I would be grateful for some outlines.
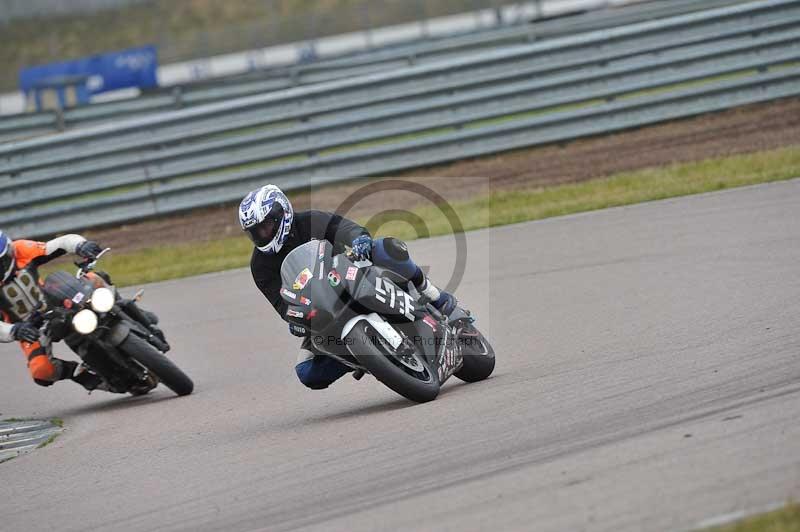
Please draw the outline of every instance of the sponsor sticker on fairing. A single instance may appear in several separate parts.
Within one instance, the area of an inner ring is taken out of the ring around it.
[[[305,313],[291,309],[289,309],[286,314],[287,316],[292,317],[299,318],[303,318]]]
[[[354,281],[356,278],[358,270],[359,269],[353,266],[349,266],[346,273],[345,279],[350,281]]]
[[[331,287],[335,287],[339,285],[341,282],[341,278],[340,274],[336,271],[335,270],[331,270],[328,274],[327,278]]]
[[[293,290],[302,290],[307,284],[313,276],[312,272],[307,268],[305,268],[299,273],[294,281],[293,286]]]
[[[425,315],[423,318],[423,322],[431,328],[433,332],[436,332],[437,328],[437,323],[436,321],[433,317],[429,315]]]
[[[294,300],[297,296],[295,293],[288,290],[284,288],[281,288],[280,293],[284,296]]]
[[[318,258],[321,259],[324,257],[325,253],[325,241],[320,241],[318,249]]]
[[[85,295],[81,292],[77,292],[72,299],[73,303],[80,304],[83,300]]]
[[[311,300],[303,296],[301,296],[299,302],[304,305],[309,306],[311,305]]]

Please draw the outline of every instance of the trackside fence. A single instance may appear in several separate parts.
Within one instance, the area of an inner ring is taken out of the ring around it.
[[[0,142],[28,138],[39,135],[94,125],[110,121],[180,109],[273,91],[422,64],[515,45],[525,44],[565,35],[612,27],[742,2],[744,0],[657,0],[613,9],[608,9],[528,24],[520,24],[382,48],[345,57],[318,61],[287,67],[259,70],[246,74],[165,87],[138,97],[65,109],[0,116]]]
[[[12,234],[45,235],[99,225],[112,224],[237,200],[248,190],[269,181],[290,190],[525,147],[606,133],[753,103],[800,95],[800,0],[763,0],[590,32],[412,66],[148,116],[0,146],[0,226]]]

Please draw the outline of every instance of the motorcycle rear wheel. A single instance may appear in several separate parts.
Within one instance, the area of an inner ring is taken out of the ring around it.
[[[367,322],[360,321],[346,337],[348,348],[353,356],[377,379],[389,388],[410,400],[421,403],[433,400],[438,396],[440,388],[439,378],[421,354],[415,353],[412,360],[404,362],[402,357],[391,348],[383,339]]]
[[[178,395],[183,396],[191,394],[194,387],[193,381],[171,361],[163,354],[157,350],[145,340],[132,333],[118,347],[126,354],[141,364],[158,377],[160,381]]]

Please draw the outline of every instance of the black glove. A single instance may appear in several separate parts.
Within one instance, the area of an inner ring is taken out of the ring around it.
[[[307,329],[303,326],[292,323],[289,323],[289,331],[292,335],[300,337],[304,337],[308,335]]]
[[[102,252],[102,248],[95,241],[86,240],[77,246],[76,250],[76,254],[81,257],[90,260],[96,259],[98,255]]]
[[[39,341],[40,333],[38,329],[32,325],[26,322],[18,322],[13,325],[11,329],[11,338],[17,341],[24,341],[29,343],[33,343]]]

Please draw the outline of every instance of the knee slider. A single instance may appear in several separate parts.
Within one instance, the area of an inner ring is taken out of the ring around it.
[[[328,383],[315,382],[311,381],[313,382],[303,382],[304,385],[308,388],[314,390],[320,390],[325,389],[329,387]]]
[[[406,243],[398,239],[391,237],[382,238],[383,245],[389,257],[396,261],[403,262],[410,259]]]
[[[298,378],[302,384],[311,389],[317,390],[327,388],[331,382],[320,380],[318,373],[314,369],[312,360],[307,360],[300,363],[295,366],[295,370]]]

